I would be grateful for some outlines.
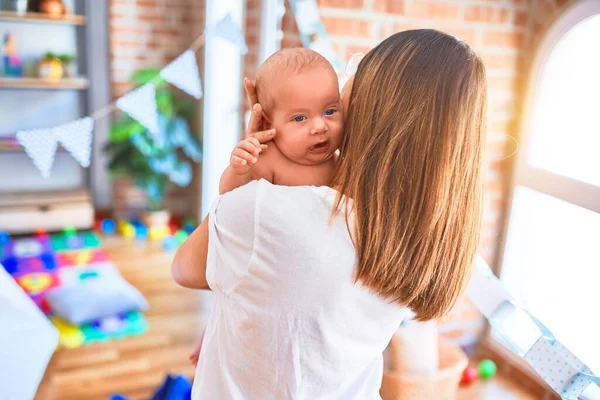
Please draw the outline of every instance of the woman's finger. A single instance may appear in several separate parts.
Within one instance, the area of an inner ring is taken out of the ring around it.
[[[276,135],[276,133],[275,129],[270,129],[268,130],[252,133],[248,136],[256,138],[260,143],[262,143],[267,142],[273,140],[273,139]]]
[[[261,146],[263,146],[260,142],[256,137],[250,137],[246,139],[246,140],[252,143],[259,152],[262,151],[263,147]]]
[[[254,105],[254,104],[258,103],[258,99],[255,86],[253,82],[249,79],[248,78],[244,78],[244,87],[246,94],[248,106],[252,109]]]
[[[251,111],[251,115],[247,130],[247,136],[253,136],[254,133],[262,130],[263,119],[262,116],[262,107],[257,102],[253,107]]]
[[[236,148],[233,153],[232,156],[236,156],[244,160],[249,164],[251,165],[257,162],[258,160],[255,156],[248,152],[242,149],[238,148]]]

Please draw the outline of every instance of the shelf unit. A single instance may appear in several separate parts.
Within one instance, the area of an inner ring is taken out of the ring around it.
[[[0,94],[4,91],[20,91],[31,92],[31,96],[53,96],[38,91],[72,91],[79,94],[79,115],[84,116],[110,102],[108,63],[102,55],[108,54],[107,25],[108,6],[103,2],[92,0],[74,0],[73,13],[58,17],[52,17],[43,13],[0,10],[0,23],[37,24],[40,29],[49,29],[38,25],[61,25],[75,29],[76,49],[81,76],[53,81],[36,77],[16,77],[0,76]],[[52,230],[61,229],[67,222],[81,230],[93,227],[93,206],[92,193],[99,193],[105,197],[108,186],[108,180],[102,167],[95,168],[94,165],[102,165],[104,157],[97,153],[100,149],[110,121],[99,121],[96,125],[92,156],[94,161],[91,169],[82,170],[81,186],[77,184],[78,199],[74,199],[73,188],[61,189],[68,186],[61,183],[60,188],[46,185],[36,186],[22,192],[14,193],[4,191],[0,192],[0,200],[10,197],[11,201],[0,201],[0,214],[3,222],[11,221],[4,229],[17,233],[29,233],[34,226]],[[24,150],[16,140],[12,132],[8,136],[0,137],[0,153],[24,153]],[[65,153],[65,149],[59,145],[56,152]],[[24,93],[19,93],[19,98],[23,99]],[[69,210],[79,210],[76,214]]]
[[[33,12],[26,12],[22,13],[11,11],[0,11],[0,20],[9,21],[41,23],[59,24],[82,25],[86,24],[86,17],[82,15],[77,15],[69,14],[58,17],[49,16],[45,14]]]
[[[89,82],[87,78],[80,77],[70,78],[63,78],[57,81],[50,81],[42,78],[30,77],[15,78],[11,77],[0,77],[0,89],[37,89],[60,90],[83,90],[88,88]]]

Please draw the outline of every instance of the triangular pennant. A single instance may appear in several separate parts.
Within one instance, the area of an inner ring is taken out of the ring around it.
[[[160,71],[160,75],[163,79],[189,94],[199,100],[203,95],[199,72],[195,54],[193,51],[189,49],[182,54]]]
[[[143,125],[153,134],[157,134],[159,130],[158,123],[158,118],[155,97],[155,88],[153,84],[149,83],[131,91],[116,101],[116,106]]]
[[[54,159],[57,146],[57,140],[55,137],[53,129],[40,129],[38,130],[27,130],[17,132],[16,137],[17,141],[23,146],[26,152],[33,162],[36,167],[44,178],[50,177],[50,172]]]
[[[58,126],[53,129],[56,137],[61,144],[73,157],[82,167],[89,167],[92,147],[92,135],[94,124],[94,119],[90,117],[86,117],[69,123]]]
[[[231,14],[228,14],[216,23],[216,25],[205,29],[204,34],[206,36],[216,36],[231,42],[239,48],[242,54],[246,54],[248,50],[243,33],[238,25],[232,20]]]

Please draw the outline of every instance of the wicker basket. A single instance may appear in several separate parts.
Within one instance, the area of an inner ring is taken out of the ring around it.
[[[468,363],[467,355],[457,345],[446,339],[439,337],[439,369],[434,375],[424,375],[385,369],[380,393],[383,400],[451,400],[455,399],[462,374]],[[395,354],[400,350],[397,338],[394,337],[386,350],[387,356],[391,361],[392,366],[398,364],[393,362]]]

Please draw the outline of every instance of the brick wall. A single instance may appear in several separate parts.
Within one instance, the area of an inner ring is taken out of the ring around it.
[[[205,17],[204,0],[109,0],[109,35],[112,87],[113,98],[117,98],[132,88],[129,78],[137,69],[149,67],[163,67],[184,51],[203,32]],[[139,207],[141,201],[139,191],[134,190],[125,180],[118,180],[113,183],[113,207],[117,214],[123,214],[126,209]],[[193,193],[199,193],[199,187],[192,185],[186,189],[174,188],[167,194],[167,205],[174,213],[190,215],[197,206],[193,198]],[[203,52],[199,50],[198,55],[201,64]],[[194,131],[199,132],[199,126],[194,126]]]
[[[527,74],[532,55],[543,33],[560,14],[573,0],[428,0],[318,0],[323,22],[338,54],[347,60],[352,53],[366,52],[391,34],[407,29],[430,28],[437,29],[459,37],[471,44],[482,57],[486,65],[488,78],[489,99],[487,156],[488,160],[484,228],[480,252],[488,262],[494,263],[499,246],[510,189],[509,185],[515,157],[511,156],[516,150],[520,120]],[[463,300],[443,322],[442,329],[447,335],[465,343],[472,342],[483,326],[481,316],[470,303]],[[287,11],[283,19],[282,27],[284,32],[282,47],[302,46],[291,8],[286,4]],[[245,74],[253,78],[257,65],[246,65]],[[257,0],[248,2],[249,14],[255,15]],[[249,53],[247,60],[256,64],[256,57]],[[256,39],[252,32],[248,37],[249,42]]]
[[[487,67],[489,89],[487,197],[481,253],[489,262],[493,262],[498,248],[505,211],[511,173],[515,157],[509,157],[515,150],[520,120],[523,97],[529,63],[543,33],[573,0],[429,0],[318,0],[323,20],[337,52],[346,59],[353,53],[360,51],[366,52],[388,36],[398,31],[419,28],[433,28],[458,36],[470,43],[482,57]],[[135,69],[146,66],[164,65],[186,48],[202,32],[204,20],[204,2],[192,0],[110,0],[111,70],[113,78],[113,95],[117,97],[129,88],[128,78]],[[257,67],[260,14],[260,0],[247,0],[244,27],[249,51],[244,58],[244,75],[254,79]],[[481,318],[469,303],[462,302],[445,322],[444,329],[448,335],[466,340],[480,332]],[[301,46],[295,20],[287,3],[287,11],[282,21],[283,47]],[[115,198],[119,198],[118,187]]]

